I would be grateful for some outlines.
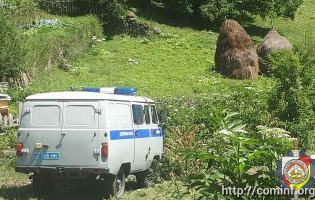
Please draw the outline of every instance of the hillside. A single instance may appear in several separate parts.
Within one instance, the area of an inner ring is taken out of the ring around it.
[[[238,81],[230,80],[221,78],[216,72],[213,72],[216,41],[218,33],[210,30],[199,31],[188,27],[179,28],[161,24],[146,18],[140,18],[144,21],[149,21],[150,24],[161,28],[163,34],[144,38],[134,38],[127,36],[116,36],[111,40],[101,43],[96,43],[95,47],[83,56],[70,62],[74,68],[70,73],[59,70],[35,77],[32,89],[36,92],[68,90],[72,84],[78,91],[83,87],[115,86],[136,87],[141,95],[146,95],[155,98],[161,98],[165,96],[179,97],[182,96],[191,96],[202,93],[209,93],[209,91],[218,92],[222,89],[236,84],[247,85],[265,85],[265,81],[262,76],[258,82]],[[306,33],[308,37],[314,33],[313,29],[315,29],[311,24],[315,22],[314,16],[315,0],[308,0],[299,10],[295,22],[288,19],[280,19],[276,20],[275,27],[279,32],[290,40],[294,44],[302,44]],[[268,20],[263,20],[257,17],[254,22],[245,26],[254,41],[257,45],[269,30],[271,26]],[[128,62],[130,58],[139,63],[137,64],[132,64]]]

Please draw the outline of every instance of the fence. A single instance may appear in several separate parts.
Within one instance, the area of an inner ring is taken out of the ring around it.
[[[73,0],[66,0],[62,1],[58,0],[36,0],[36,1],[41,9],[47,10],[48,12],[62,14],[74,14],[79,13],[79,11],[78,6],[77,6],[75,1]]]
[[[84,14],[95,13],[98,7],[98,4],[96,0],[35,0],[41,9],[47,10],[48,12],[56,14],[60,14],[75,15]]]
[[[7,114],[9,115],[1,115],[0,113],[0,131],[2,128],[9,127],[18,127],[20,123],[19,119],[22,113],[23,103],[24,102],[19,102],[19,111],[18,115],[16,119],[14,119],[14,116],[10,113]]]

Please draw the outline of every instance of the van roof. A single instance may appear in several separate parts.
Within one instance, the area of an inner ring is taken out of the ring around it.
[[[69,92],[59,92],[43,93],[32,95],[27,97],[26,100],[112,100],[125,101],[144,102],[148,102],[153,103],[155,102],[151,99],[141,96],[122,95],[116,94],[108,94],[92,92],[71,91],[67,91]]]

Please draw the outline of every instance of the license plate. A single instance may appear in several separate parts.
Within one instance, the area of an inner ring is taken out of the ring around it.
[[[35,159],[42,160],[58,160],[60,157],[60,153],[58,152],[53,152],[49,153],[36,153],[34,154],[35,158]]]

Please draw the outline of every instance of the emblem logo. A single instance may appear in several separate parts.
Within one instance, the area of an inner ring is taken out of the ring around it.
[[[313,160],[302,152],[298,151],[292,152],[294,151],[290,151],[288,155],[284,157],[280,160],[278,162],[277,176],[279,176],[281,185],[286,188],[291,188],[295,190],[296,191],[300,189],[301,188],[310,188],[313,182],[313,179],[315,175],[314,160]]]

